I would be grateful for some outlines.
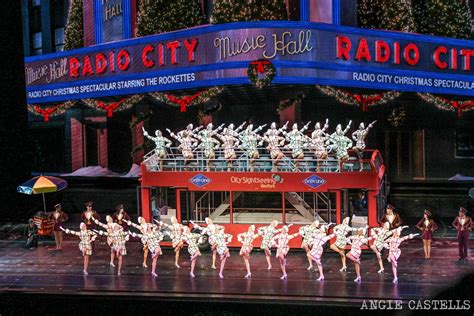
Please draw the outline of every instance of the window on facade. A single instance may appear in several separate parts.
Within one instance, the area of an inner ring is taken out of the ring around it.
[[[41,4],[41,0],[32,0],[32,6],[40,6]]]
[[[56,28],[54,31],[54,36],[55,50],[56,52],[63,51],[64,49],[64,28],[62,27],[60,28]]]
[[[456,158],[474,158],[474,128],[458,128],[456,131],[456,139],[455,154]]]
[[[34,55],[38,55],[42,54],[42,33],[40,32],[38,32],[33,34],[33,53]]]

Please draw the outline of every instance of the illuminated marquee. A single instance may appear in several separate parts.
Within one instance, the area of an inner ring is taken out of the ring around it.
[[[336,55],[338,59],[349,60],[352,58],[357,61],[365,60],[367,62],[373,61],[377,63],[390,63],[395,65],[399,65],[403,62],[411,66],[416,66],[420,61],[420,47],[414,43],[409,43],[403,46],[397,41],[392,43],[382,40],[375,40],[373,43],[373,48],[370,48],[366,38],[360,38],[355,48],[350,38],[346,36],[337,36],[336,46],[337,45]],[[445,69],[456,70],[459,68],[466,72],[471,72],[471,59],[474,55],[474,49],[463,49],[451,48],[441,45],[434,50],[431,55],[433,63],[440,69]]]
[[[322,84],[340,86],[392,90],[473,95],[474,81],[471,64],[474,53],[474,42],[402,33],[368,30],[314,23],[292,22],[245,22],[199,27],[181,31],[99,45],[77,50],[26,58],[25,66],[28,103],[40,103],[89,98],[234,84],[250,84],[247,74],[248,64],[259,59],[269,59],[277,70],[272,84]]]

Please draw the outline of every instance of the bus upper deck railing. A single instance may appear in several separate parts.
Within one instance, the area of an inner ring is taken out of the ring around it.
[[[193,158],[186,162],[181,153],[176,147],[167,148],[167,154],[164,159],[160,159],[158,154],[154,150],[145,155],[143,162],[148,172],[158,172],[162,171],[181,172],[185,171],[242,172],[248,172],[252,170],[255,172],[274,172],[276,167],[277,172],[332,172],[336,173],[353,172],[370,172],[379,171],[383,165],[383,161],[380,154],[377,150],[365,150],[362,162],[352,151],[348,151],[350,156],[348,160],[341,162],[334,156],[330,154],[327,159],[316,159],[313,152],[309,150],[304,150],[304,158],[296,160],[292,158],[291,150],[282,149],[283,158],[277,161],[272,161],[266,148],[258,148],[260,157],[252,162],[243,150],[235,150],[236,158],[232,160],[232,164],[230,167],[224,157],[224,149],[215,149],[215,159],[207,159],[204,155],[204,151],[199,149],[193,151]]]

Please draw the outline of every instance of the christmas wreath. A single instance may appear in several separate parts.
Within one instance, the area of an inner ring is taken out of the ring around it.
[[[275,76],[276,72],[275,68],[272,63],[268,60],[264,59],[261,59],[251,62],[247,70],[247,74],[249,79],[252,84],[259,88],[267,87],[273,80]]]

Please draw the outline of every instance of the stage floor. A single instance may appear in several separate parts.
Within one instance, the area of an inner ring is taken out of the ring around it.
[[[385,273],[377,274],[378,266],[374,255],[366,250],[362,257],[362,283],[358,284],[353,282],[355,275],[353,264],[348,261],[348,271],[344,273],[338,271],[341,265],[339,257],[328,251],[322,256],[326,280],[321,283],[315,280],[320,276],[314,271],[307,271],[307,262],[303,251],[291,250],[288,257],[288,280],[280,280],[281,273],[277,258],[272,258],[274,268],[267,272],[264,254],[256,251],[251,254],[252,279],[245,279],[245,266],[237,251],[232,251],[224,272],[225,279],[219,279],[217,271],[210,269],[211,253],[206,251],[198,260],[196,267],[196,279],[189,278],[189,257],[186,250],[182,251],[181,260],[181,270],[173,267],[174,255],[171,249],[165,249],[163,256],[159,257],[157,269],[158,277],[154,278],[150,276],[150,268],[141,267],[142,254],[141,243],[134,241],[127,244],[128,254],[124,259],[124,265],[121,277],[117,276],[114,269],[108,266],[110,250],[103,240],[96,242],[96,250],[90,261],[89,276],[82,276],[82,257],[78,249],[76,240],[68,237],[61,252],[51,251],[41,244],[37,250],[28,250],[21,248],[23,244],[18,241],[0,241],[0,292],[49,293],[98,295],[129,295],[138,296],[217,300],[243,300],[262,301],[275,300],[282,302],[305,304],[344,304],[360,306],[362,301],[369,299],[386,300],[390,299],[407,301],[414,299],[426,299],[434,297],[442,291],[456,284],[463,276],[474,272],[473,262],[457,263],[457,242],[452,239],[437,240],[433,241],[432,260],[422,260],[422,243],[420,239],[408,241],[402,248],[402,254],[399,260],[399,283],[393,285],[391,267],[385,259]]]

